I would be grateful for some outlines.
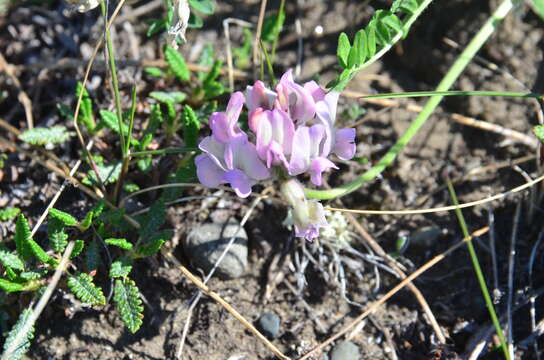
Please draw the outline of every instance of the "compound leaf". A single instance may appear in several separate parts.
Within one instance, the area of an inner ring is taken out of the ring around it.
[[[142,324],[143,310],[142,302],[139,290],[133,281],[127,278],[128,279],[119,279],[115,281],[114,296],[113,298],[122,320],[131,333],[135,333],[139,329]]]
[[[101,288],[97,286],[93,283],[93,277],[84,273],[80,273],[74,276],[69,276],[67,284],[70,289],[76,296],[80,300],[85,303],[93,305],[106,305],[106,299],[103,293]]]

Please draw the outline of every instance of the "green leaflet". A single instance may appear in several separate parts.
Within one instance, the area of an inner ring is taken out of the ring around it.
[[[190,80],[190,72],[185,61],[184,57],[176,50],[170,46],[166,45],[164,50],[165,58],[168,64],[170,69],[179,80],[183,82],[186,82]]]
[[[17,254],[25,261],[29,259],[32,255],[28,242],[31,236],[31,231],[29,227],[28,222],[22,213],[18,218],[16,224],[16,230],[14,240],[16,246]]]
[[[78,220],[71,215],[65,212],[61,211],[57,209],[52,208],[49,210],[49,214],[50,218],[53,218],[58,220],[63,224],[66,226],[74,226],[78,224]]]
[[[126,257],[122,257],[118,260],[113,262],[110,269],[109,276],[111,278],[124,278],[128,276],[132,269],[132,261],[130,258]]]
[[[115,281],[114,295],[113,300],[120,314],[122,321],[131,333],[135,333],[140,327],[142,325],[143,311],[142,301],[140,295],[139,290],[133,281],[127,278],[125,279],[119,279]]]
[[[11,220],[17,217],[21,211],[19,208],[13,207],[7,207],[5,208],[0,210],[0,221],[2,221],[2,222]]]
[[[29,332],[24,336],[23,340],[20,345],[15,348],[11,354],[6,354],[6,352],[11,346],[17,335],[23,328],[32,313],[32,310],[25,309],[19,316],[18,320],[12,328],[8,334],[3,347],[4,355],[9,355],[9,360],[17,360],[21,359],[24,354],[29,350],[32,340],[34,336],[34,326],[31,327]]]
[[[93,277],[84,273],[80,273],[75,276],[69,276],[67,284],[69,288],[76,296],[80,300],[85,303],[93,305],[106,305],[106,299],[103,294],[102,289],[96,286],[93,282]]]
[[[47,230],[48,234],[48,238],[50,246],[55,252],[59,253],[63,252],[68,242],[68,235],[65,230],[65,226],[63,222],[57,218],[54,217],[49,219]]]
[[[185,145],[188,147],[192,147],[196,148],[198,141],[198,134],[200,123],[196,115],[193,110],[189,105],[185,105],[183,109],[182,123]]]
[[[109,239],[105,239],[105,243],[109,245],[116,246],[120,248],[125,250],[129,250],[132,249],[133,245],[133,244],[127,241],[126,239],[122,238],[107,238]]]
[[[12,253],[8,249],[1,245],[0,250],[0,263],[5,267],[11,268],[12,269],[21,271],[24,270],[24,262],[17,255]]]
[[[1,289],[7,292],[15,292],[22,291],[24,288],[24,284],[7,280],[2,278],[0,278],[0,289]]]
[[[38,145],[57,144],[62,143],[69,139],[70,135],[65,126],[53,126],[51,127],[36,127],[32,129],[27,130],[23,132],[19,135],[19,139],[24,142],[33,145]]]

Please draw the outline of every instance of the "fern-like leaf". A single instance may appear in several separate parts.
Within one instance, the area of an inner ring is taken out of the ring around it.
[[[84,241],[79,239],[74,241],[74,246],[71,256],[70,254],[70,259],[73,259],[80,255],[84,248]]]
[[[159,200],[151,204],[150,210],[145,217],[141,222],[142,226],[139,232],[141,237],[145,239],[151,238],[156,231],[164,224],[165,220],[165,206],[163,201]]]
[[[55,217],[50,217],[47,228],[48,237],[49,245],[55,252],[59,253],[63,252],[68,242],[68,235],[65,230],[65,224],[59,219]]]
[[[156,237],[144,244],[138,247],[136,251],[137,257],[142,257],[151,256],[157,253],[165,242],[166,241],[171,238],[171,233],[166,231],[159,233]]]
[[[143,309],[140,293],[137,287],[133,281],[127,278],[122,280],[120,279],[116,280],[114,291],[114,301],[119,312],[122,320],[131,333],[135,333],[139,329],[142,324],[143,313],[144,307]]]
[[[175,104],[180,103],[181,103],[188,97],[185,93],[177,91],[166,92],[158,91],[154,91],[149,94],[150,97],[158,101],[163,103],[167,103],[170,102]]]
[[[179,80],[183,82],[186,82],[190,80],[190,72],[188,67],[183,56],[176,50],[172,46],[166,45],[164,52],[166,61],[169,65],[170,69]]]
[[[89,244],[86,251],[85,252],[85,263],[87,271],[89,272],[97,270],[101,263],[100,250],[100,246],[96,240],[92,240]]]
[[[62,143],[69,139],[70,135],[65,126],[54,126],[52,127],[36,127],[32,129],[27,130],[23,132],[19,135],[19,139],[24,142],[34,145],[38,145],[57,144]]]
[[[74,276],[69,276],[67,284],[70,289],[76,296],[79,300],[85,303],[98,306],[106,304],[106,299],[103,293],[101,288],[97,286],[93,283],[93,277],[84,273],[80,273]]]
[[[110,269],[109,276],[111,278],[124,278],[128,276],[132,269],[132,261],[130,258],[126,257],[122,257],[118,260],[113,262]]]
[[[12,253],[8,249],[1,245],[0,250],[0,263],[5,267],[21,271],[25,270],[24,269],[24,262],[17,255]]]
[[[79,98],[80,94],[83,93],[80,107],[80,111],[78,121],[84,124],[90,132],[93,132],[95,128],[95,124],[94,120],[92,99],[91,99],[87,90],[83,86],[82,82],[77,82],[76,87],[76,99]]]
[[[16,230],[14,240],[16,246],[17,254],[25,261],[29,259],[33,255],[28,244],[28,240],[31,236],[31,231],[27,220],[22,213],[18,218],[16,224]]]
[[[17,217],[21,211],[19,208],[13,207],[7,207],[5,208],[0,210],[0,221],[4,222],[7,221],[11,220]]]
[[[122,238],[107,238],[109,239],[105,239],[105,243],[109,245],[115,246],[125,250],[129,250],[132,249],[133,245],[133,244],[127,241],[126,239]]]
[[[99,129],[105,127],[111,130],[117,134],[119,134],[119,126],[118,119],[116,114],[110,111],[106,110],[100,110],[99,115],[100,113],[101,120],[97,127]],[[128,136],[128,127],[124,122],[121,127],[124,136]]]
[[[105,185],[116,182],[120,176],[122,164],[120,161],[105,165],[101,165],[97,164],[97,168],[100,178]],[[87,175],[82,181],[85,185],[92,186],[97,185],[99,182],[94,171],[95,170],[90,170]]]
[[[49,211],[49,216],[58,220],[66,226],[74,226],[78,224],[78,220],[76,218],[69,214],[65,212],[61,211],[57,209],[51,208]]]
[[[18,360],[22,358],[25,353],[30,349],[31,341],[34,337],[34,326],[31,327],[27,334],[24,335],[23,339],[17,347],[9,354],[5,353],[11,348],[13,342],[17,336],[17,335],[23,328],[25,324],[31,316],[32,311],[27,309],[22,312],[19,316],[19,318],[8,334],[3,347],[4,355],[11,360]]]
[[[0,289],[1,289],[7,292],[18,292],[23,290],[24,288],[24,284],[19,282],[11,281],[6,279],[0,278]]]
[[[386,53],[393,45],[407,34],[412,23],[417,19],[432,0],[395,0],[389,10],[380,10],[376,11],[366,28],[359,30],[356,34],[352,45],[350,46],[348,37],[343,32],[340,36],[338,42],[337,55],[339,63],[343,70],[337,78],[327,85],[335,91],[341,91],[355,75],[359,71],[370,65]]]
[[[184,139],[186,147],[196,147],[198,140],[198,134],[200,123],[194,111],[189,105],[185,105],[183,110],[182,123],[184,134]]]

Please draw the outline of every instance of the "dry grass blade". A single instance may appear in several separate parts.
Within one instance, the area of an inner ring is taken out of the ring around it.
[[[34,125],[32,111],[32,102],[24,90],[23,90],[20,82],[16,76],[13,69],[11,65],[9,65],[2,54],[0,52],[0,71],[5,72],[12,81],[16,87],[19,92],[18,97],[19,102],[22,104],[24,109],[28,128],[31,129],[35,126]]]
[[[248,321],[235,309],[229,304],[221,298],[221,296],[214,292],[199,279],[189,271],[186,267],[182,265],[178,265],[178,269],[191,281],[200,289],[223,307],[227,311],[239,321],[252,333],[269,349],[278,357],[283,360],[290,360],[290,358],[285,355],[273,344],[263,335]]]
[[[397,285],[378,300],[373,303],[362,313],[350,323],[345,326],[337,333],[320,344],[297,360],[304,360],[309,358],[345,334],[362,321],[370,314],[383,304],[390,298],[430,268],[435,265],[461,246],[472,239],[472,238],[481,236],[487,232],[489,228],[487,226],[472,233],[469,237],[465,238],[442,253],[436,256],[403,280]]]
[[[544,180],[544,175],[531,181],[502,193],[497,194],[480,200],[459,204],[458,206],[454,205],[442,207],[424,209],[404,210],[363,210],[329,207],[325,207],[326,210],[348,213],[374,215],[405,215],[422,214],[452,211],[484,204],[488,203],[525,190],[538,183]]]

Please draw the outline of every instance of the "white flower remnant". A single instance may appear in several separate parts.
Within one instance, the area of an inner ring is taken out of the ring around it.
[[[341,212],[325,210],[325,216],[328,222],[328,226],[324,228],[321,232],[321,236],[324,238],[334,240],[339,243],[349,243],[352,238],[351,232],[348,229],[348,223],[345,217]]]
[[[178,48],[177,43],[177,37],[180,37],[184,42],[186,41],[185,34],[188,25],[190,14],[190,8],[187,0],[174,0],[174,7],[178,10],[174,12],[173,23],[172,27],[168,30],[168,34],[171,39],[171,46],[176,49]]]
[[[76,7],[77,11],[81,12],[81,13],[89,11],[95,8],[100,4],[101,0],[65,0],[69,3],[72,4]]]

